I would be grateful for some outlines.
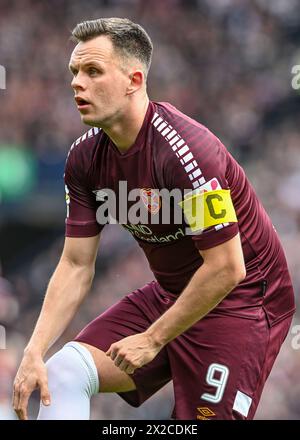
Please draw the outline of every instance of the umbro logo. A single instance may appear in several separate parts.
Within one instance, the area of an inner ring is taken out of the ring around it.
[[[212,417],[216,415],[210,408],[206,407],[197,407],[197,411],[201,414],[199,415],[198,413],[196,417],[197,419],[198,420],[212,420],[208,417]]]

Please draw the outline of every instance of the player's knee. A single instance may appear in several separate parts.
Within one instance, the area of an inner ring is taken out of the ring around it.
[[[78,371],[78,367],[69,359],[65,355],[64,349],[62,349],[49,359],[46,363],[48,375],[48,380],[49,386],[52,390],[61,389],[71,388],[76,378]]]
[[[46,363],[48,375],[48,382],[50,394],[57,391],[62,392],[73,392],[77,391],[86,393],[90,396],[97,393],[99,389],[98,373],[92,357],[88,350],[80,344],[75,342],[72,342],[67,344],[59,351],[52,356]]]

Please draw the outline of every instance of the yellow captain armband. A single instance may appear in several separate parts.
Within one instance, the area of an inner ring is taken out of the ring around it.
[[[237,222],[237,218],[230,194],[230,190],[222,190],[214,190],[201,193],[197,193],[191,196],[187,196],[183,201],[179,202],[179,204],[183,210],[185,218],[192,232],[198,232],[207,228],[213,226],[225,223]]]

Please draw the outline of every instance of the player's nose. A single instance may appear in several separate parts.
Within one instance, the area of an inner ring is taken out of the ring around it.
[[[71,86],[75,91],[80,89],[82,90],[86,88],[86,86],[84,80],[84,79],[80,73],[77,73],[77,75],[73,77],[72,81],[71,82]]]

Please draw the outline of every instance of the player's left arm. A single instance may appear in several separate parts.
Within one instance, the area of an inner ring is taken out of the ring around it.
[[[222,301],[226,295],[230,293],[236,285],[240,283],[246,276],[246,272],[239,233],[235,237],[224,243],[210,249],[199,251],[204,261],[202,265],[196,272],[174,305],[157,321],[147,330],[147,334],[159,345],[164,345],[169,342],[182,333],[195,323],[206,315]]]
[[[112,345],[107,353],[115,362],[120,369],[131,375],[137,369],[150,362],[167,343],[171,341],[201,319],[217,306],[228,293],[245,278],[246,272],[239,233],[229,240],[217,246],[200,252],[204,262],[201,267],[197,270],[188,284],[175,303],[155,322],[150,326],[146,332],[128,337]]]

